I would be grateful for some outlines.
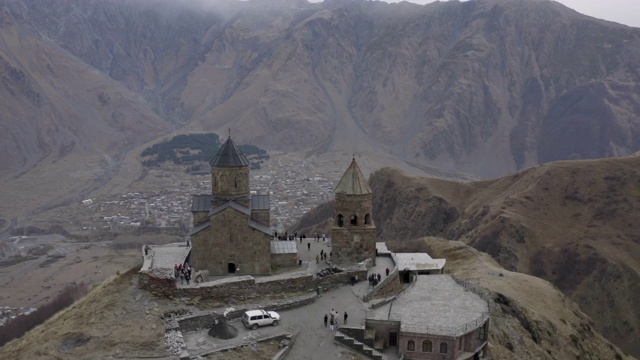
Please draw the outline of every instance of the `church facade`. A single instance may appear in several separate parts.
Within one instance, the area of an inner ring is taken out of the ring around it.
[[[270,275],[272,267],[272,235],[270,227],[270,206],[269,195],[250,194],[249,181],[249,163],[230,136],[210,162],[212,191],[205,195],[194,195],[192,203],[193,227],[190,232],[192,248],[190,258],[193,267],[199,270],[208,270],[211,275],[226,275],[232,273],[251,275]],[[291,265],[295,265],[295,258]]]

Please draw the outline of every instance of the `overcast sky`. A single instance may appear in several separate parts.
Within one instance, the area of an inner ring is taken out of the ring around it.
[[[581,13],[597,18],[608,20],[635,27],[640,27],[640,0],[554,0]],[[406,1],[423,4],[432,2],[435,0],[408,0]],[[399,0],[383,0],[387,2],[399,2]]]

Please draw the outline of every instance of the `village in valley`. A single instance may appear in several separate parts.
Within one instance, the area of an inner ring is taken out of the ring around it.
[[[108,232],[125,232],[138,233],[146,231],[174,234],[186,233],[191,221],[191,195],[205,193],[211,188],[210,175],[187,174],[176,166],[162,168],[148,171],[146,184],[152,184],[144,189],[136,189],[123,194],[105,195],[84,199],[78,203],[58,209],[55,215],[55,221],[63,220],[67,231],[84,235]],[[274,230],[284,230],[292,225],[304,214],[313,208],[333,198],[333,189],[340,175],[339,171],[326,171],[328,165],[300,159],[284,154],[271,154],[272,160],[264,163],[261,169],[251,170],[251,192],[257,194],[270,194],[271,202],[272,226]]]

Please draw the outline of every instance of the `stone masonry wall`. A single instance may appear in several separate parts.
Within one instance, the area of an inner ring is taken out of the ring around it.
[[[238,196],[240,195],[249,194],[249,166],[243,166],[241,167],[211,167],[212,187],[212,193],[214,197],[221,197],[225,198]]]
[[[352,276],[356,275],[361,279],[366,278],[367,272],[366,268],[357,268],[326,276],[321,278],[306,274],[288,278],[273,280],[257,280],[251,276],[242,276],[197,284],[187,287],[178,288],[170,270],[160,270],[140,271],[138,279],[139,287],[159,296],[170,297],[200,297],[204,299],[213,298],[224,301],[243,301],[273,294],[306,292],[313,291],[320,287],[326,290],[349,284]]]
[[[272,269],[290,268],[297,266],[297,253],[288,253],[290,254],[284,253],[286,254],[271,254],[271,265]]]
[[[208,212],[209,211],[199,211],[197,212],[193,212],[193,226],[195,226],[204,222],[208,220],[209,219]]]
[[[268,275],[271,271],[271,251],[270,246],[271,236],[250,227],[249,222],[249,216],[231,208],[227,208],[211,217],[211,226],[193,237],[191,257],[194,268],[200,270],[208,270],[211,275],[228,275],[228,264],[232,263],[241,270],[236,273],[252,275]]]
[[[224,314],[212,312],[206,314],[192,315],[178,319],[179,327],[181,331],[197,331],[201,329],[208,328],[213,321],[225,318],[229,320],[240,317],[245,311],[256,308],[253,305],[251,308],[241,307],[231,311],[229,311],[225,317]],[[283,301],[270,304],[264,308],[270,311],[280,311],[307,305],[313,303],[317,298],[314,294],[301,297],[291,301]]]
[[[270,226],[270,210],[252,210],[251,215],[252,218],[262,224],[267,225],[265,226]]]
[[[397,267],[386,277],[373,289],[369,292],[363,296],[363,301],[367,302],[372,300],[374,298],[384,298],[396,295],[398,293],[404,288],[400,280],[399,273]]]
[[[358,261],[368,258],[375,258],[376,229],[372,217],[372,194],[360,195],[336,194],[335,200],[334,215],[331,232],[331,236],[334,260],[338,263],[345,261]],[[351,225],[351,215],[357,215],[357,225]],[[338,220],[340,214],[344,217],[343,225],[339,227]],[[370,224],[365,224],[365,219],[368,213],[370,220]]]

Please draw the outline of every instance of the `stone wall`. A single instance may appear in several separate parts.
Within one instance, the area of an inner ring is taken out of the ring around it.
[[[454,337],[437,335],[414,333],[400,332],[398,348],[400,352],[404,353],[406,359],[434,360],[449,359],[456,359],[459,351],[457,350],[456,346],[458,339]],[[422,352],[423,341],[428,340],[432,342],[432,352]],[[414,350],[410,351],[407,350],[408,340],[413,340],[415,345]],[[440,349],[441,343],[447,343],[447,354],[440,353]]]
[[[264,210],[252,210],[251,213],[251,217],[258,222],[267,226],[270,226],[270,210],[266,209]]]
[[[231,198],[244,195],[249,194],[250,190],[249,177],[249,166],[242,166],[240,167],[211,167],[212,187],[212,193],[214,197]]]
[[[373,289],[363,296],[363,301],[367,302],[372,300],[374,298],[384,298],[394,296],[402,290],[403,286],[400,280],[399,273],[396,266],[393,271],[386,277]]]
[[[142,289],[144,289],[156,295],[168,297],[176,295],[176,282],[172,269],[152,269],[148,270],[140,271],[138,277],[138,286]]]
[[[270,246],[271,236],[249,226],[249,216],[232,208],[228,208],[210,217],[211,226],[197,234],[193,237],[191,257],[193,268],[200,270],[208,270],[211,275],[225,275],[229,274],[228,264],[232,263],[238,269],[237,274],[260,275],[267,275],[271,273],[271,250]]]
[[[331,232],[331,237],[334,262],[340,263],[347,261],[360,261],[366,258],[375,258],[376,228],[372,218],[372,194],[360,195],[353,195],[336,193],[333,222]],[[357,215],[357,224],[352,226],[350,220],[352,215]],[[339,215],[343,215],[343,223],[339,224]],[[369,224],[365,223],[365,218],[369,218]]]
[[[383,347],[389,347],[389,333],[392,332],[399,334],[400,328],[400,321],[376,320],[366,319],[366,329],[374,329],[376,333],[375,337],[377,341],[377,339],[382,338],[383,342]]]
[[[202,223],[206,221],[208,221],[209,217],[208,215],[208,211],[198,211],[196,212],[192,212],[193,218],[193,226],[195,226]]]
[[[159,296],[170,297],[199,297],[203,299],[212,298],[224,301],[236,301],[240,302],[257,298],[267,295],[286,293],[298,293],[314,291],[319,287],[327,290],[349,284],[352,276],[357,275],[359,279],[366,278],[367,271],[365,266],[356,267],[343,272],[321,277],[317,277],[310,274],[304,274],[287,278],[274,280],[262,279],[257,280],[251,276],[242,276],[202,283],[180,288],[177,287],[171,270],[162,270],[140,271],[138,279],[139,287]]]
[[[272,269],[290,268],[298,266],[297,261],[297,253],[288,253],[290,254],[284,253],[286,254],[271,254],[271,265]]]
[[[203,314],[186,316],[177,320],[181,331],[186,332],[197,331],[201,329],[208,328],[213,321],[225,318],[229,320],[241,317],[245,311],[254,309],[259,306],[250,306],[236,309],[227,313],[226,318],[223,314],[214,312]],[[272,303],[268,305],[260,307],[270,311],[280,311],[303,306],[313,303],[317,297],[314,293],[300,297],[294,300],[290,300]]]

